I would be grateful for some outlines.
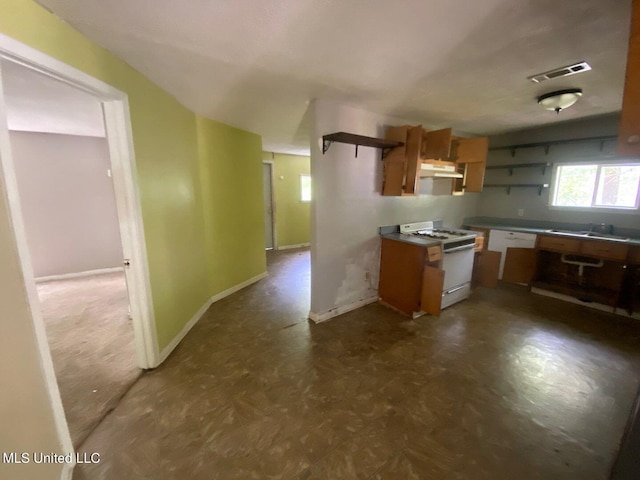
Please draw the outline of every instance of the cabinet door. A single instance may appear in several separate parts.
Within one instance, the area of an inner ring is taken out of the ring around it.
[[[637,0],[633,2],[630,34],[622,109],[618,136],[617,155],[640,158],[640,1]]]
[[[434,131],[423,131],[422,137],[421,154],[421,158],[427,160],[435,160],[440,159],[444,160],[448,159],[450,155],[452,134],[452,129],[450,128]]]
[[[457,137],[453,143],[455,151],[453,153],[455,156],[454,160],[459,163],[485,163],[486,161],[488,150],[488,137],[466,138]]]
[[[474,265],[474,283],[479,286],[490,288],[496,288],[498,281],[498,274],[502,255],[500,252],[488,250],[484,250],[476,255],[476,262]]]
[[[409,195],[418,193],[418,189],[420,177],[420,154],[422,138],[422,127],[420,126],[410,128],[407,135],[406,156],[406,172],[404,189],[404,193]]]
[[[504,282],[531,284],[535,272],[536,258],[536,251],[532,248],[507,248],[502,279]]]
[[[483,182],[484,184],[485,166],[486,166],[484,162],[480,163],[465,163],[465,177],[464,192],[482,192]]]
[[[384,160],[384,178],[383,182],[382,195],[389,196],[402,196],[405,173],[406,146],[402,145],[391,150]],[[400,127],[391,127],[386,130],[385,138],[389,140],[399,141],[405,144],[407,143],[407,136],[410,126],[402,126]]]
[[[421,310],[436,316],[440,315],[441,307],[442,295],[444,283],[445,272],[441,269],[429,266],[425,266],[423,272],[423,277],[421,299]]]

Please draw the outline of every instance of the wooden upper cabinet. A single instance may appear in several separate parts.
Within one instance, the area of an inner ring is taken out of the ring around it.
[[[389,196],[401,196],[403,192],[403,188],[405,179],[405,169],[406,147],[408,132],[411,127],[407,126],[402,126],[398,127],[390,127],[386,130],[385,139],[403,142],[405,145],[392,149],[384,159],[384,178],[383,182],[382,195]]]
[[[452,131],[451,127],[446,129],[431,131],[423,131],[422,136],[421,154],[420,155],[421,159],[426,160],[448,160],[450,156],[452,135]]]
[[[486,161],[488,150],[488,137],[464,138],[456,137],[452,143],[452,160],[453,160],[459,163],[486,163]]]
[[[407,135],[406,152],[406,170],[404,190],[404,194],[409,195],[414,195],[418,193],[420,177],[420,166],[421,162],[420,157],[423,130],[421,126],[410,127]]]
[[[617,154],[620,156],[640,158],[640,0],[633,0],[631,16],[631,24],[624,90],[621,117],[618,136]]]
[[[434,163],[453,166],[455,165],[464,178],[454,180],[452,186],[452,195],[460,195],[469,192],[482,192],[488,144],[487,138],[465,138],[453,137],[451,128],[432,131],[424,131],[421,126],[402,126],[400,127],[389,127],[386,132],[386,139],[403,142],[403,146],[392,149],[384,159],[384,177],[382,191],[382,195],[394,196],[417,195],[419,189],[422,163]]]

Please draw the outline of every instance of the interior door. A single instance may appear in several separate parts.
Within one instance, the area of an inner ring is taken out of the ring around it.
[[[272,179],[272,163],[263,163],[263,185],[264,207],[265,235],[265,245],[266,249],[274,249],[274,236],[273,213],[273,202]]]

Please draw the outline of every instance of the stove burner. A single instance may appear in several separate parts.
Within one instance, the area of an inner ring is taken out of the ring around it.
[[[469,234],[465,232],[461,232],[453,230],[435,229],[434,228],[433,232],[439,233],[447,235],[461,236],[465,236]]]
[[[446,235],[438,235],[432,232],[424,231],[416,231],[418,232],[413,232],[414,235],[431,238],[436,239],[444,240],[448,238]]]

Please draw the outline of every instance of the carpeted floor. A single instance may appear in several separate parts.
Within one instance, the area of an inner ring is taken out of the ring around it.
[[[119,400],[140,375],[141,371],[136,365],[135,350],[132,325],[128,317],[128,302],[126,284],[123,272],[117,272],[73,279],[48,281],[36,284],[38,292],[57,379],[74,446],[78,447],[105,415],[114,408]]]

